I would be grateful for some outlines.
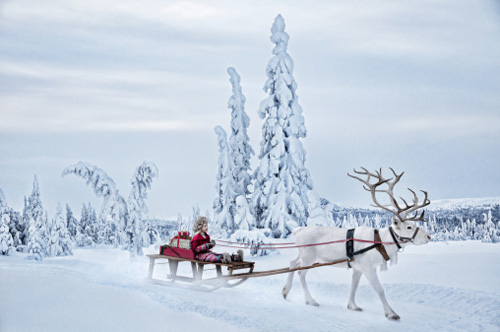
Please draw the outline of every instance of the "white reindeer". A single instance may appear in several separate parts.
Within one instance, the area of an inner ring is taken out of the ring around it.
[[[413,203],[409,205],[401,198],[405,206],[400,205],[394,197],[393,189],[404,173],[398,174],[391,168],[394,178],[387,179],[383,178],[381,169],[373,174],[362,167],[363,171],[353,171],[357,174],[366,176],[366,180],[348,173],[348,175],[364,183],[364,189],[371,192],[372,199],[375,205],[395,215],[392,219],[392,223],[390,227],[377,230],[380,237],[374,238],[375,229],[363,226],[355,228],[353,238],[367,241],[382,242],[378,250],[370,250],[357,254],[356,252],[371,247],[373,243],[355,241],[300,247],[298,257],[290,262],[290,268],[304,267],[317,263],[328,263],[347,257],[346,249],[348,245],[353,245],[354,258],[348,263],[343,263],[335,266],[344,267],[348,264],[353,269],[351,289],[347,309],[358,311],[362,310],[355,302],[355,294],[362,274],[365,276],[381,300],[387,318],[396,320],[400,318],[394,311],[387,302],[383,288],[379,281],[377,274],[377,266],[386,269],[386,261],[390,259],[396,260],[398,251],[410,244],[419,245],[428,243],[431,237],[428,233],[416,226],[415,221],[424,221],[424,210],[420,213],[416,211],[430,204],[426,192],[422,191],[425,196],[421,204],[415,192],[409,189],[413,194]],[[347,230],[342,228],[319,226],[297,228],[293,233],[298,246],[336,241],[346,239]],[[312,297],[308,289],[305,278],[308,270],[301,270],[297,272],[305,295],[306,304],[316,306],[320,305]],[[292,286],[294,272],[290,272],[283,290],[283,297],[286,298]],[[389,205],[380,204],[377,196],[380,192],[388,195]],[[377,181],[373,184],[369,182],[373,178]]]

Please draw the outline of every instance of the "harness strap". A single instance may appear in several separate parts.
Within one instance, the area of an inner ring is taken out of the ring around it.
[[[346,236],[347,241],[346,242],[346,254],[350,261],[351,260],[352,260],[354,256],[354,240],[353,242],[354,233],[355,229],[348,229]]]
[[[354,253],[354,233],[355,229],[348,229],[346,236],[347,241],[346,242],[346,254],[348,258],[348,266],[350,269],[350,263],[354,258],[355,255],[361,254],[370,250],[376,248],[384,258],[387,262],[390,259],[382,243],[379,232],[376,228],[374,231],[374,241],[376,243],[368,247],[359,250]],[[395,241],[399,245],[399,244]]]
[[[389,230],[391,235],[393,239],[393,240],[397,246],[399,251],[402,248],[397,239],[396,238],[396,234],[395,236],[394,231],[391,225],[389,228]]]
[[[387,253],[383,244],[380,245],[375,248],[379,251],[386,261],[389,261],[390,259],[389,255]],[[379,230],[375,228],[374,233],[374,241],[377,242],[382,242],[379,234]]]

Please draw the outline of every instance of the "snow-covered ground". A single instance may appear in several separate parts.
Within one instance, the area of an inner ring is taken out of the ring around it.
[[[218,290],[211,293],[155,285],[144,282],[148,265],[146,257],[130,263],[127,252],[106,247],[95,249],[76,249],[74,256],[46,259],[42,262],[25,260],[22,254],[11,257],[0,256],[0,332],[52,331],[292,331],[500,331],[500,245],[475,242],[451,242],[447,243],[433,243],[418,247],[409,247],[400,255],[398,264],[379,274],[390,304],[401,317],[401,321],[391,321],[385,318],[381,304],[374,292],[363,278],[356,301],[364,309],[363,313],[346,310],[349,290],[350,272],[343,268],[324,267],[311,270],[308,275],[309,286],[313,296],[321,305],[317,307],[306,306],[297,277],[287,300],[282,299],[281,291],[287,275],[281,275],[252,279],[235,288]],[[255,257],[257,271],[285,267],[296,254],[296,250],[283,250],[279,253],[264,257]],[[167,265],[161,265],[155,271],[155,277],[160,278],[166,273]],[[191,266],[187,263],[180,265],[180,273],[189,275]]]

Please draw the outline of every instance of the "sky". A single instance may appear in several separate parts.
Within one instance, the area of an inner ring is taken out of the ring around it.
[[[251,119],[249,130],[250,142],[258,156],[263,120],[256,114],[260,103],[267,96],[263,89],[267,63],[272,58],[271,26],[278,13],[283,16],[290,37],[288,51],[294,62],[294,76],[308,134],[302,141],[307,153],[306,166],[310,171],[316,193],[332,202],[354,206],[369,206],[371,199],[358,182],[345,175],[361,165],[371,170],[392,167],[399,172],[405,171],[398,193],[406,198],[406,188],[429,191],[430,200],[459,198],[500,196],[500,4],[495,1],[442,0],[424,1],[223,1],[54,1],[4,1],[0,3],[0,185],[9,206],[21,211],[24,197],[31,193],[34,174],[38,177],[43,205],[52,216],[58,203],[69,204],[77,214],[83,203],[91,202],[98,209],[100,201],[82,179],[60,175],[67,166],[84,161],[102,168],[116,183],[121,195],[127,198],[131,189],[130,178],[143,161],[154,162],[160,169],[148,197],[149,216],[159,218],[191,214],[192,206],[199,206],[202,213],[210,209],[216,195],[215,186],[218,152],[214,127],[219,125],[229,131],[230,113],[227,103],[232,91],[226,69],[233,66],[241,77],[242,90],[246,98],[245,110]],[[251,168],[257,168],[259,160],[254,155]]]

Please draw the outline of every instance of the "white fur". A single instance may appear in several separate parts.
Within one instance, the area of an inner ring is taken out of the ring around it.
[[[355,304],[355,295],[361,275],[365,276],[379,297],[383,305],[386,318],[395,319],[400,318],[389,305],[386,299],[384,291],[377,275],[377,267],[386,268],[386,262],[382,255],[375,248],[364,253],[355,256],[354,261],[350,263],[353,271],[351,289],[348,305],[348,309],[359,311],[363,310]],[[344,241],[340,243],[299,248],[299,256],[290,262],[290,268],[307,266],[317,263],[326,263],[346,258],[346,246]],[[346,238],[347,229],[322,226],[299,227],[293,232],[297,245],[313,244],[341,240]],[[403,237],[411,238],[415,232],[416,226],[413,221],[393,221],[393,228],[396,234]],[[312,297],[308,289],[305,278],[308,270],[302,270],[298,272],[305,297],[306,304],[317,306],[319,305]],[[362,226],[355,229],[354,238],[373,241],[374,237],[374,229]],[[412,244],[418,245],[428,243],[430,239],[429,234],[420,228]],[[394,242],[388,227],[378,231],[383,242]],[[394,245],[384,245],[387,253],[392,260],[397,259],[398,247]],[[292,286],[294,272],[290,272],[283,290],[283,295],[285,299]],[[354,252],[373,244],[354,241]],[[346,267],[347,263],[333,265],[339,267]],[[412,243],[401,243],[402,247]]]

